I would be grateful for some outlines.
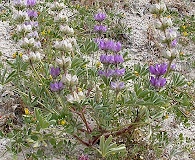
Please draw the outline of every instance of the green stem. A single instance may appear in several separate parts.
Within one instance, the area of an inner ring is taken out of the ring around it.
[[[170,71],[172,62],[173,62],[173,61],[172,57],[169,61],[169,63],[167,69],[167,70],[164,77],[166,78],[168,75]]]
[[[51,99],[52,97],[52,96],[48,90],[45,86],[41,78],[38,74],[36,70],[33,65],[32,61],[30,59],[30,64],[32,68],[32,69],[37,77],[44,87],[46,91],[50,97]]]

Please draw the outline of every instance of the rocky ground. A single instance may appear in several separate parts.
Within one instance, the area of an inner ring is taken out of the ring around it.
[[[117,12],[125,14],[124,15],[123,23],[132,28],[132,31],[130,35],[128,35],[127,41],[130,41],[127,49],[131,54],[132,62],[131,60],[131,65],[140,62],[148,63],[155,60],[155,52],[153,49],[152,44],[148,39],[149,29],[152,24],[154,20],[152,16],[149,12],[149,7],[150,5],[149,0],[126,0],[127,6],[128,7],[124,7],[124,3],[116,2],[114,6]],[[187,128],[181,124],[174,125],[175,121],[174,116],[170,115],[162,124],[163,129],[167,131],[169,136],[174,140],[178,138],[181,132],[185,137],[189,137],[192,141],[190,145],[194,146],[193,150],[194,152],[189,154],[188,152],[175,154],[172,158],[172,160],[191,160],[195,159],[195,120],[193,118],[190,122],[191,126]],[[11,57],[13,53],[21,50],[11,39],[9,21],[3,22],[0,21],[0,50],[2,54],[0,58],[2,62]],[[182,1],[176,0],[177,1],[166,0],[168,6],[173,9],[177,10],[181,9],[183,3],[183,10],[180,10],[181,14],[194,14],[195,8],[195,3],[191,2],[182,3]],[[12,98],[11,88],[8,87],[0,86],[0,116],[3,116],[5,109],[4,100],[8,97]],[[189,79],[195,79],[195,70],[189,69],[190,62],[186,61],[184,62],[182,61],[178,63],[177,68],[178,71],[182,71]],[[9,153],[5,153],[4,157],[1,157],[4,153],[6,151],[6,147],[5,147],[9,140],[5,139],[0,139],[0,160],[12,160],[14,156]],[[184,50],[184,52],[189,54],[193,53],[195,48],[194,44],[190,43]],[[169,144],[166,149],[165,156],[170,154],[175,149],[173,144]],[[21,153],[18,158],[19,160],[23,160]],[[180,151],[181,147],[180,145],[179,147],[176,152]],[[186,141],[181,145],[188,145]],[[193,55],[192,59],[195,58]],[[191,115],[194,117],[195,115]]]

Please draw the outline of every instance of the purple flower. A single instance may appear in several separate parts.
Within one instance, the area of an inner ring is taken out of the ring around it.
[[[123,56],[121,55],[116,54],[115,56],[114,54],[114,60],[115,64],[122,63],[124,62]]]
[[[35,31],[30,33],[26,36],[30,38],[32,38],[30,37],[36,38],[40,37],[39,36],[37,31]]]
[[[100,56],[100,62],[104,64],[110,64],[114,63],[115,59],[114,61],[114,56],[112,55],[106,55],[104,54]]]
[[[106,16],[106,14],[102,13],[98,13],[94,15],[94,19],[97,21],[101,22],[101,21],[105,20]]]
[[[121,68],[123,69],[115,69],[114,75],[119,76],[123,76],[125,73],[125,68]]]
[[[51,76],[54,78],[55,78],[60,75],[60,68],[59,67],[55,68],[56,67],[51,67],[50,72]]]
[[[94,27],[94,31],[99,32],[106,32],[107,31],[107,27],[102,25],[95,25]]]
[[[120,42],[116,42],[113,48],[114,53],[115,52],[119,52],[121,50],[122,46]]]
[[[26,24],[24,25],[31,25],[33,27],[37,27],[38,25],[38,21],[29,21],[24,23]]]
[[[165,86],[166,82],[166,78],[159,77],[155,77],[151,76],[150,82],[152,86],[157,87],[157,88]]]
[[[50,83],[50,87],[51,91],[55,91],[54,92],[61,90],[63,88],[63,84],[60,80],[59,82]]]
[[[175,39],[171,42],[171,46],[174,47],[178,44],[177,40]]]
[[[165,74],[167,70],[167,66],[168,68],[167,64],[163,63],[164,64],[157,64],[154,66],[150,66],[149,69],[150,73],[157,76],[160,76]]]
[[[116,90],[120,90],[124,88],[125,87],[124,82],[111,82],[110,86],[111,86],[112,89]]]
[[[99,44],[99,48],[103,50],[113,50],[113,49],[115,45],[114,41],[110,40],[106,40],[102,39],[103,40],[100,40]]]
[[[103,76],[108,78],[109,77],[113,75],[114,74],[114,70],[110,69],[108,69],[104,71],[103,70],[99,70],[98,73],[100,76]]]
[[[14,5],[21,5],[22,4],[21,0],[14,0]]]
[[[77,159],[80,160],[89,160],[89,159],[88,155],[82,155]]]
[[[26,5],[32,7],[35,5],[36,5],[36,0],[27,0]]]
[[[38,41],[34,43],[34,47],[37,48],[41,48],[41,43],[42,42]]]
[[[30,18],[34,18],[32,17],[36,18],[38,16],[37,11],[32,10],[28,10],[27,13]]]
[[[176,64],[171,64],[170,68],[172,71],[176,70]]]

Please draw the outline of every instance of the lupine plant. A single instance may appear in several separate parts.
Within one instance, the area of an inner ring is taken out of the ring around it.
[[[109,32],[109,23],[105,20],[109,19],[109,15],[104,11],[93,13],[89,17],[93,23],[89,33],[81,33],[76,24],[78,19],[74,21],[75,15],[68,14],[71,12],[78,13],[74,11],[77,8],[65,3],[56,1],[52,3],[42,3],[35,0],[28,0],[24,3],[19,0],[15,0],[14,3],[15,8],[12,20],[15,28],[14,38],[23,50],[23,54],[14,54],[13,59],[8,62],[12,70],[11,74],[3,73],[0,81],[4,85],[11,81],[24,104],[25,111],[22,117],[22,124],[15,125],[11,122],[7,124],[13,128],[7,133],[1,131],[2,135],[11,139],[11,146],[7,148],[15,154],[24,151],[26,147],[31,151],[24,155],[26,159],[46,159],[60,156],[61,159],[74,159],[85,160],[102,158],[103,159],[127,159],[129,156],[136,155],[134,152],[137,146],[145,147],[149,140],[150,149],[157,152],[156,148],[164,147],[168,142],[156,144],[161,140],[161,132],[157,129],[159,124],[155,125],[155,121],[162,121],[170,113],[175,115],[177,119],[187,125],[188,119],[188,114],[191,110],[193,106],[194,97],[186,78],[175,72],[179,50],[177,47],[178,42],[177,31],[174,27],[170,17],[164,17],[167,9],[165,3],[158,3],[151,6],[151,13],[155,14],[156,20],[154,25],[161,48],[160,55],[164,62],[154,64],[149,66],[145,64],[136,64],[132,67],[129,66],[128,53],[123,52],[124,46],[121,42],[111,37],[107,37],[106,32]],[[82,23],[78,22],[83,31],[86,26],[82,20],[83,16],[80,14]],[[89,36],[87,41],[82,42],[84,36]],[[139,158],[147,156],[142,154]],[[156,153],[156,157],[161,156]],[[156,141],[152,140],[157,137]]]

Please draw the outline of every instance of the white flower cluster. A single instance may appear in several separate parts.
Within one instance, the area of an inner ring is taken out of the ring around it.
[[[60,25],[60,31],[66,34],[71,34],[69,35],[74,34],[74,32],[73,28],[72,28],[67,25],[63,26],[64,25]]]
[[[155,24],[154,24],[157,29],[162,29],[160,28],[164,29],[162,28],[172,27],[173,24],[171,18],[169,17],[160,17],[160,21],[156,21]]]
[[[31,25],[19,24],[18,26],[17,24],[16,31],[19,32],[31,32],[32,30],[32,26]]]
[[[59,50],[65,51],[69,52],[67,51],[72,51],[73,49],[72,43],[67,39],[65,40],[59,41],[55,41],[54,44],[54,48],[58,49]]]
[[[14,11],[14,12],[12,16],[13,19],[17,21],[24,22],[25,20],[29,20],[29,19],[28,15],[26,11],[16,11],[18,10]]]
[[[62,82],[69,86],[74,86],[78,84],[78,79],[76,75],[73,75],[73,76],[70,74],[65,74],[67,75],[63,75],[62,80]]]
[[[37,49],[41,47],[41,45],[40,41],[37,41],[33,38],[29,38],[25,37],[24,39],[20,41],[20,43],[21,47],[26,48],[30,48]]]
[[[68,94],[66,97],[68,102],[71,103],[76,103],[74,102],[80,103],[81,101],[82,100],[83,100],[85,96],[82,91],[78,91],[78,94],[75,90],[73,93],[74,94]]]
[[[68,19],[67,15],[62,12],[61,12],[55,16],[54,17],[54,22],[65,22],[63,21],[67,22],[68,20]],[[53,12],[54,13],[50,12],[55,15],[55,13]]]
[[[70,67],[72,62],[71,63],[71,58],[69,57],[65,58],[65,56],[61,56],[63,57],[61,59],[57,58],[56,57],[56,61],[57,65],[61,67],[66,69],[66,68]]]
[[[26,62],[30,60],[34,61],[38,61],[42,59],[43,57],[40,52],[31,52],[27,55],[23,55],[22,57],[25,62]]]
[[[56,1],[55,2],[48,4],[49,8],[53,11],[58,11],[62,10],[65,6],[64,3],[60,3]]]
[[[150,9],[150,12],[156,15],[157,18],[155,22],[154,23],[156,35],[155,36],[156,39],[160,40],[161,45],[162,49],[162,53],[164,57],[168,59],[172,59],[176,58],[179,53],[177,48],[177,29],[173,27],[173,23],[170,16],[164,18],[162,13],[164,13],[167,9],[165,3],[159,3],[152,5]]]
[[[150,12],[154,14],[159,14],[164,13],[167,9],[167,8],[164,2],[160,2],[162,3],[153,4],[150,8]]]

